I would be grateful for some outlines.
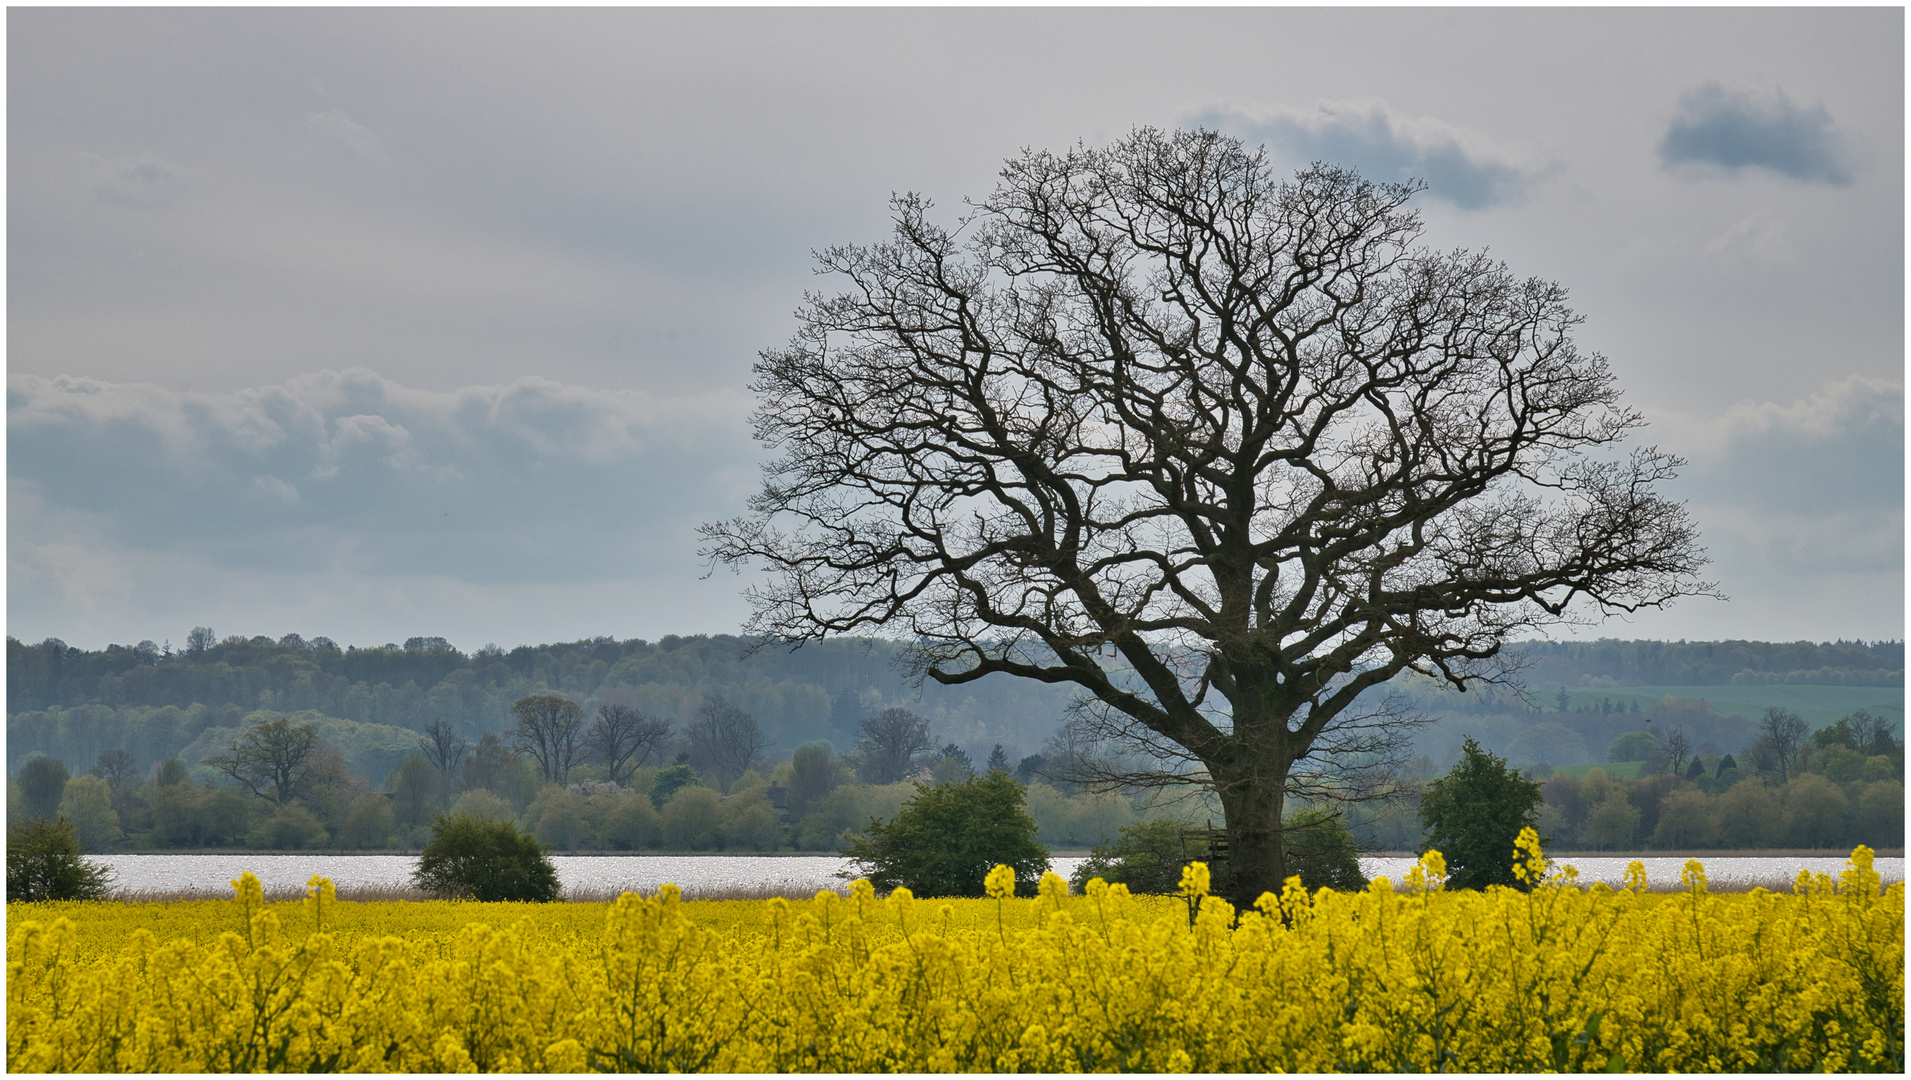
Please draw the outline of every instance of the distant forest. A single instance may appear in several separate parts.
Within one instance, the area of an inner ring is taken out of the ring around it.
[[[554,693],[576,699],[588,715],[606,701],[630,705],[682,727],[706,695],[717,694],[756,717],[772,756],[818,740],[844,750],[855,740],[858,720],[897,705],[928,718],[938,744],[955,743],[980,760],[999,742],[1013,758],[1035,752],[1060,728],[1070,698],[1065,690],[1001,675],[958,687],[914,683],[897,665],[898,645],[877,638],[749,650],[749,640],[728,635],[619,640],[608,638],[462,653],[437,636],[361,649],[297,635],[217,638],[202,626],[177,650],[148,641],[87,652],[52,638],[34,645],[7,638],[8,771],[36,752],[83,764],[110,750],[125,749],[144,764],[187,754],[209,729],[237,729],[253,712],[320,714],[353,769],[376,783],[415,746],[414,733],[441,719],[470,740],[512,728],[511,703],[531,694]],[[1758,704],[1735,711],[1694,694],[1625,695],[1624,688],[1819,686],[1900,688],[1904,686],[1903,642],[1600,641],[1518,644],[1525,694],[1497,687],[1457,695],[1427,681],[1403,681],[1398,688],[1434,721],[1419,734],[1419,750],[1444,758],[1466,733],[1518,762],[1574,765],[1603,760],[1610,741],[1659,712],[1696,730],[1696,737],[1733,750],[1749,739]],[[1902,718],[1901,692],[1881,711]],[[1555,729],[1564,725],[1578,737],[1562,746]],[[1521,738],[1543,722],[1539,740]]]
[[[77,821],[90,850],[225,846],[415,848],[434,812],[465,807],[512,816],[558,849],[836,850],[846,833],[901,806],[915,777],[954,778],[985,768],[1008,768],[1024,786],[1044,843],[1077,850],[1108,839],[1124,824],[1162,815],[1195,822],[1214,813],[1208,802],[1165,804],[1147,790],[1100,792],[1071,781],[1057,763],[1104,752],[1070,735],[1066,691],[1001,675],[955,688],[908,679],[895,642],[870,639],[751,650],[749,640],[726,635],[619,641],[609,638],[465,654],[432,636],[372,648],[342,647],[324,638],[223,638],[200,626],[180,650],[147,642],[89,650],[8,638],[8,815],[59,813]],[[1524,686],[1478,686],[1464,693],[1417,675],[1381,688],[1417,720],[1392,800],[1353,807],[1346,822],[1368,850],[1408,850],[1418,843],[1417,792],[1451,766],[1468,736],[1545,785],[1547,834],[1566,845],[1601,849],[1902,844],[1903,644],[1606,641],[1516,645]],[[514,704],[538,694],[567,698],[587,719],[618,706],[645,722],[667,721],[666,737],[622,775],[589,756],[568,774],[542,776],[510,748]],[[298,797],[249,795],[211,761],[277,724],[281,734],[309,730],[318,747]],[[761,742],[726,773],[691,736],[693,721],[712,710],[743,719]],[[864,736],[899,709],[919,733],[891,769]],[[436,765],[427,731],[464,740],[470,756]],[[1796,728],[1776,744],[1768,731],[1775,712]]]

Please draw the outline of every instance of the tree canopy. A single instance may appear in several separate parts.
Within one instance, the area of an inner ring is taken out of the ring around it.
[[[1655,491],[1679,462],[1652,447],[1618,450],[1642,420],[1622,405],[1605,358],[1577,349],[1563,287],[1516,276],[1480,253],[1420,250],[1412,184],[1377,184],[1324,164],[1278,179],[1263,154],[1213,132],[1141,130],[1109,147],[1027,152],[1006,164],[1000,186],[952,229],[934,223],[926,199],[898,196],[890,242],[821,251],[821,269],[847,280],[845,292],[808,297],[789,346],[763,352],[755,371],[757,437],[779,451],[747,516],[703,528],[709,557],[769,569],[768,583],[750,588],[752,630],[789,643],[887,628],[913,641],[915,670],[946,684],[1002,673],[1078,688],[1105,729],[1145,745],[1178,778],[1212,785],[1223,805],[1239,902],[1278,887],[1286,869],[1280,829],[1288,795],[1333,796],[1391,757],[1395,718],[1356,703],[1364,692],[1411,668],[1463,687],[1505,673],[1497,659],[1508,638],[1587,615],[1652,607],[1711,588],[1695,576],[1705,560],[1686,510]]]

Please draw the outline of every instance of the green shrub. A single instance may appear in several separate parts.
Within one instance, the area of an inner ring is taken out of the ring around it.
[[[862,834],[852,836],[843,853],[858,864],[874,886],[886,890],[905,885],[918,896],[984,896],[984,877],[997,864],[1007,864],[1016,874],[1018,892],[1032,895],[1041,874],[1047,869],[1049,852],[1036,841],[1037,825],[1024,806],[1024,790],[1010,776],[998,772],[933,786],[917,783],[914,796],[889,821],[872,820]]]
[[[1359,866],[1357,842],[1338,817],[1324,810],[1309,810],[1290,816],[1283,825],[1287,871],[1290,876],[1299,876],[1305,886],[1311,890],[1325,887],[1340,891],[1356,891],[1366,887],[1368,881]]]
[[[441,897],[466,898],[481,901],[553,901],[561,890],[554,866],[536,838],[521,831],[512,822],[458,815],[442,815],[433,822],[430,840],[422,851],[413,879],[419,887]]]
[[[110,871],[87,862],[83,857],[75,827],[69,822],[34,819],[8,827],[6,848],[6,897],[8,901],[83,900],[104,898],[111,883]]]
[[[1183,867],[1191,860],[1208,861],[1206,842],[1188,837],[1189,823],[1163,819],[1146,821],[1122,828],[1115,839],[1096,846],[1070,878],[1075,891],[1082,891],[1090,879],[1099,877],[1108,882],[1124,884],[1133,894],[1170,894],[1177,890]]]

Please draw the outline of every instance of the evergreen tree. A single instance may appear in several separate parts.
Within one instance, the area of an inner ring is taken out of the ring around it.
[[[1440,850],[1449,870],[1448,885],[1455,888],[1481,888],[1494,884],[1516,887],[1520,884],[1512,872],[1515,855],[1514,841],[1522,828],[1536,825],[1542,799],[1540,783],[1525,780],[1501,758],[1481,749],[1470,736],[1463,743],[1461,759],[1447,775],[1433,782],[1421,799],[1419,817],[1426,834],[1420,851]]]

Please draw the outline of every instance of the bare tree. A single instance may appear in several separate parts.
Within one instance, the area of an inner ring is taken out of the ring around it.
[[[1777,768],[1782,783],[1789,781],[1789,772],[1799,753],[1808,732],[1808,725],[1796,712],[1775,706],[1766,709],[1758,724],[1761,735],[1759,742]]]
[[[671,736],[671,725],[667,719],[649,717],[636,707],[620,704],[600,704],[585,739],[587,757],[606,766],[609,780],[614,784],[623,785],[634,771],[646,764],[652,754],[660,752]]]
[[[854,763],[859,779],[868,784],[885,784],[898,782],[915,773],[933,747],[928,720],[906,709],[893,707],[859,721],[860,736],[854,749]]]
[[[287,718],[260,721],[245,732],[226,754],[205,758],[202,763],[210,765],[231,777],[257,796],[281,805],[287,804],[307,789],[320,745],[315,724],[293,725]]]
[[[442,719],[434,719],[424,730],[424,737],[418,740],[419,746],[426,759],[440,775],[447,798],[455,791],[455,781],[459,774],[461,763],[471,745],[456,733],[452,727]]]
[[[533,695],[518,700],[511,708],[518,721],[516,727],[509,733],[519,753],[527,754],[537,761],[542,775],[549,782],[564,783],[581,750],[583,711],[576,703],[557,695]]]
[[[703,527],[708,558],[769,569],[747,628],[781,644],[883,629],[912,641],[916,672],[950,685],[1004,673],[1077,687],[1138,733],[1191,755],[1224,808],[1236,900],[1278,888],[1287,870],[1279,826],[1297,775],[1367,743],[1334,741],[1365,692],[1410,669],[1465,687],[1509,675],[1500,648],[1512,637],[1713,590],[1696,576],[1705,559],[1685,508],[1654,491],[1680,462],[1652,448],[1613,452],[1642,421],[1622,405],[1605,359],[1577,350],[1562,287],[1516,277],[1481,254],[1419,251],[1413,185],[1368,183],[1345,169],[1316,165],[1282,182],[1261,154],[1215,133],[1139,131],[1109,148],[1025,153],[953,232],[931,223],[925,199],[898,196],[891,242],[824,250],[820,268],[849,279],[843,294],[809,296],[790,346],[764,352],[755,370],[757,437],[780,451],[746,517]]]
[[[1868,755],[1890,754],[1895,747],[1894,733],[1895,723],[1883,716],[1871,714],[1868,710],[1860,708],[1843,719],[1849,722],[1853,743],[1861,753]]]
[[[750,714],[730,704],[720,695],[708,695],[700,703],[696,716],[685,728],[690,744],[690,757],[693,764],[714,774],[721,790],[726,796],[737,779],[755,765],[763,747],[763,741],[758,724]]]
[[[1684,776],[1684,766],[1693,753],[1693,743],[1684,731],[1682,726],[1671,728],[1665,735],[1659,737],[1659,748],[1668,760],[1671,772],[1675,776]]]

